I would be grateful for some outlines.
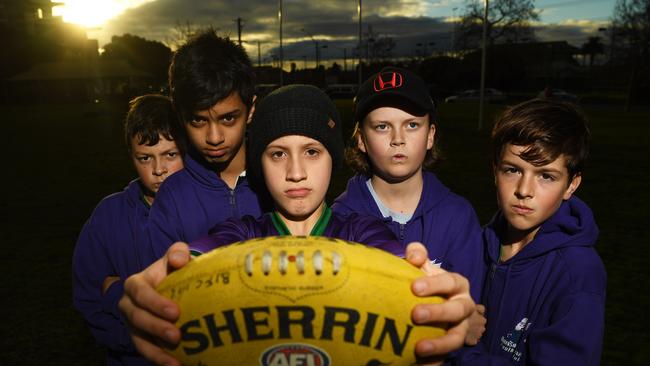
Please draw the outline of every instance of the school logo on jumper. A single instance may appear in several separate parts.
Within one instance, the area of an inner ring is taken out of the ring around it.
[[[260,358],[260,366],[330,366],[330,360],[329,355],[323,350],[311,345],[305,344],[297,343],[295,344],[283,344],[272,347],[265,350]]]
[[[506,352],[512,354],[512,359],[515,361],[519,361],[522,355],[521,351],[516,351],[517,346],[521,341],[525,342],[526,340],[522,338],[523,333],[530,327],[531,323],[528,318],[525,317],[516,325],[514,330],[506,335],[501,337],[501,348]]]

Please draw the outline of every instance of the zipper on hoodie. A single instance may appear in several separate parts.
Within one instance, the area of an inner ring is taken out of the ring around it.
[[[228,186],[230,197],[230,203],[233,215],[233,217],[240,217],[240,216],[237,205],[236,194],[236,189],[244,180],[241,178],[246,176],[245,175],[242,175],[238,176],[234,186],[231,190]]]
[[[236,199],[235,191],[234,189],[230,189],[229,191],[230,195],[230,203],[232,210],[232,211],[235,215],[237,214]]]
[[[497,267],[498,266],[494,263],[491,264],[490,275],[490,279],[493,280],[496,272]]]

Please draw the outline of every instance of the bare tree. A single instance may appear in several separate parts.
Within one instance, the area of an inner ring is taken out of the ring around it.
[[[396,45],[396,44],[393,38],[388,36],[383,36],[374,32],[370,24],[368,27],[368,32],[364,34],[361,46],[361,54],[364,55],[368,63],[374,63],[389,60],[392,56],[392,52]]]
[[[616,41],[612,44],[613,49],[617,55],[617,59],[631,70],[629,82],[627,100],[625,109],[629,111],[636,87],[642,78],[648,79],[647,70],[650,63],[649,59],[650,55],[650,0],[618,0],[615,7],[612,22],[612,39]],[[640,70],[645,70],[646,75],[640,75]]]
[[[487,25],[487,42],[489,46],[499,43],[529,41],[535,40],[534,31],[530,24],[531,21],[539,20],[539,11],[535,10],[534,0],[491,0],[489,3]],[[483,31],[484,1],[467,0],[463,14],[456,30],[455,45],[458,49],[471,49],[479,46]]]
[[[172,30],[172,34],[166,38],[164,43],[169,47],[174,50],[181,46],[183,44],[197,32],[197,30],[188,19],[183,24],[181,21],[177,20],[175,25]]]
[[[629,62],[642,57],[647,57],[650,45],[650,0],[618,0],[615,7],[612,22],[612,30],[614,34],[616,52],[620,58]]]
[[[196,26],[191,23],[191,21],[187,20],[183,23],[177,20],[175,25],[172,29],[172,33],[170,36],[166,37],[163,43],[173,50],[177,49],[191,38],[200,33],[207,31],[211,31],[220,36],[225,36],[219,33],[220,29],[212,25],[202,26]],[[225,34],[226,37],[229,37],[229,34]]]

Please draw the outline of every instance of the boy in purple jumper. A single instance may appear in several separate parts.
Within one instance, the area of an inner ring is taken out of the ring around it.
[[[177,129],[176,117],[169,98],[158,95],[144,95],[131,101],[125,124],[125,137],[128,150],[139,178],[131,181],[124,191],[110,195],[99,203],[81,231],[74,251],[73,264],[74,285],[73,290],[73,305],[83,316],[97,342],[108,348],[108,365],[132,365],[149,364],[136,352],[126,328],[123,317],[116,306],[124,291],[123,282],[129,276],[142,270],[149,264],[146,259],[150,257],[148,247],[141,244],[147,240],[144,230],[150,206],[163,180],[183,167],[182,153],[176,143]]]
[[[588,206],[573,194],[581,183],[583,165],[587,155],[589,133],[586,120],[572,105],[545,100],[532,100],[507,109],[497,120],[492,133],[494,170],[499,210],[484,230],[489,269],[483,296],[487,317],[487,330],[476,347],[464,350],[457,364],[480,365],[599,365],[603,338],[606,276],[603,264],[594,247],[599,232]]]
[[[417,75],[407,70],[395,67],[386,67],[363,83],[355,98],[355,120],[357,124],[351,146],[347,151],[348,163],[358,174],[349,180],[346,191],[335,200],[333,211],[343,214],[356,213],[380,218],[393,232],[403,246],[416,241],[424,244],[433,262],[444,269],[462,274],[470,281],[470,290],[473,298],[478,302],[484,278],[482,245],[480,225],[474,210],[467,200],[455,194],[442,184],[431,170],[440,159],[436,138],[436,128],[433,102],[424,81]]]
[[[191,39],[175,52],[170,68],[169,79],[171,97],[189,142],[188,152],[185,158],[185,169],[172,177],[160,191],[155,204],[152,208],[148,232],[152,249],[148,264],[164,255],[170,245],[177,241],[190,241],[206,235],[212,226],[229,218],[250,215],[257,217],[263,212],[258,197],[251,189],[245,175],[245,132],[254,110],[254,73],[250,60],[242,47],[225,38],[218,37],[213,30],[208,30]]]
[[[327,95],[313,86],[295,85],[281,88],[270,94],[258,104],[249,133],[247,156],[250,177],[270,194],[277,210],[257,218],[246,216],[241,219],[230,219],[217,225],[212,231],[213,235],[191,243],[191,247],[197,254],[208,251],[218,246],[252,238],[269,235],[321,235],[357,241],[400,255],[404,254],[404,247],[398,244],[393,234],[376,218],[352,214],[343,218],[329,209],[324,201],[333,168],[341,163],[343,152],[343,142],[341,136],[341,122],[337,110]],[[134,340],[144,355],[159,364],[174,365],[179,364],[151,340],[158,340],[158,344],[178,344],[181,332],[173,323],[179,312],[178,306],[155,291],[155,287],[169,272],[186,264],[190,251],[185,243],[175,243],[166,255],[142,272],[130,278],[120,306],[131,322]],[[423,339],[416,345],[416,354],[422,357],[442,355],[460,346],[466,335],[466,319],[475,307],[470,297],[467,280],[457,274],[447,273],[426,261],[426,250],[419,244],[408,246],[407,259],[430,275],[413,287],[415,293],[423,296],[438,294],[449,298],[443,305],[419,305],[413,311],[413,318],[416,323],[447,322],[451,325],[446,336],[436,339]]]
[[[404,256],[404,249],[398,243],[394,235],[376,218],[352,214],[345,218],[333,212],[325,203],[325,196],[330,183],[332,170],[341,166],[343,158],[343,143],[341,133],[341,121],[337,109],[327,95],[318,88],[307,85],[293,85],[278,89],[267,96],[258,105],[248,135],[248,172],[252,182],[261,182],[259,191],[264,191],[271,195],[276,210],[258,217],[246,216],[241,219],[230,219],[214,226],[209,237],[189,243],[194,254],[204,253],[219,246],[254,238],[279,235],[326,236],[362,243],[379,248],[400,256]]]

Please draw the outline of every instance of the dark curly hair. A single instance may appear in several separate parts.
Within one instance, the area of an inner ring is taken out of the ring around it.
[[[178,148],[183,152],[185,146],[182,132],[177,121],[177,117],[173,109],[171,99],[165,96],[156,94],[150,94],[137,97],[129,101],[129,110],[127,113],[124,124],[124,135],[126,144],[128,151],[131,151],[131,139],[138,136],[138,144],[152,146],[156,145],[159,141],[160,135],[169,141],[175,141]]]
[[[214,29],[210,28],[197,34],[180,47],[174,54],[169,70],[169,83],[171,97],[183,125],[191,120],[195,111],[208,109],[234,92],[238,92],[243,102],[249,110],[253,103],[255,92],[255,74],[250,60],[245,50],[240,46],[229,39],[217,35]]]

